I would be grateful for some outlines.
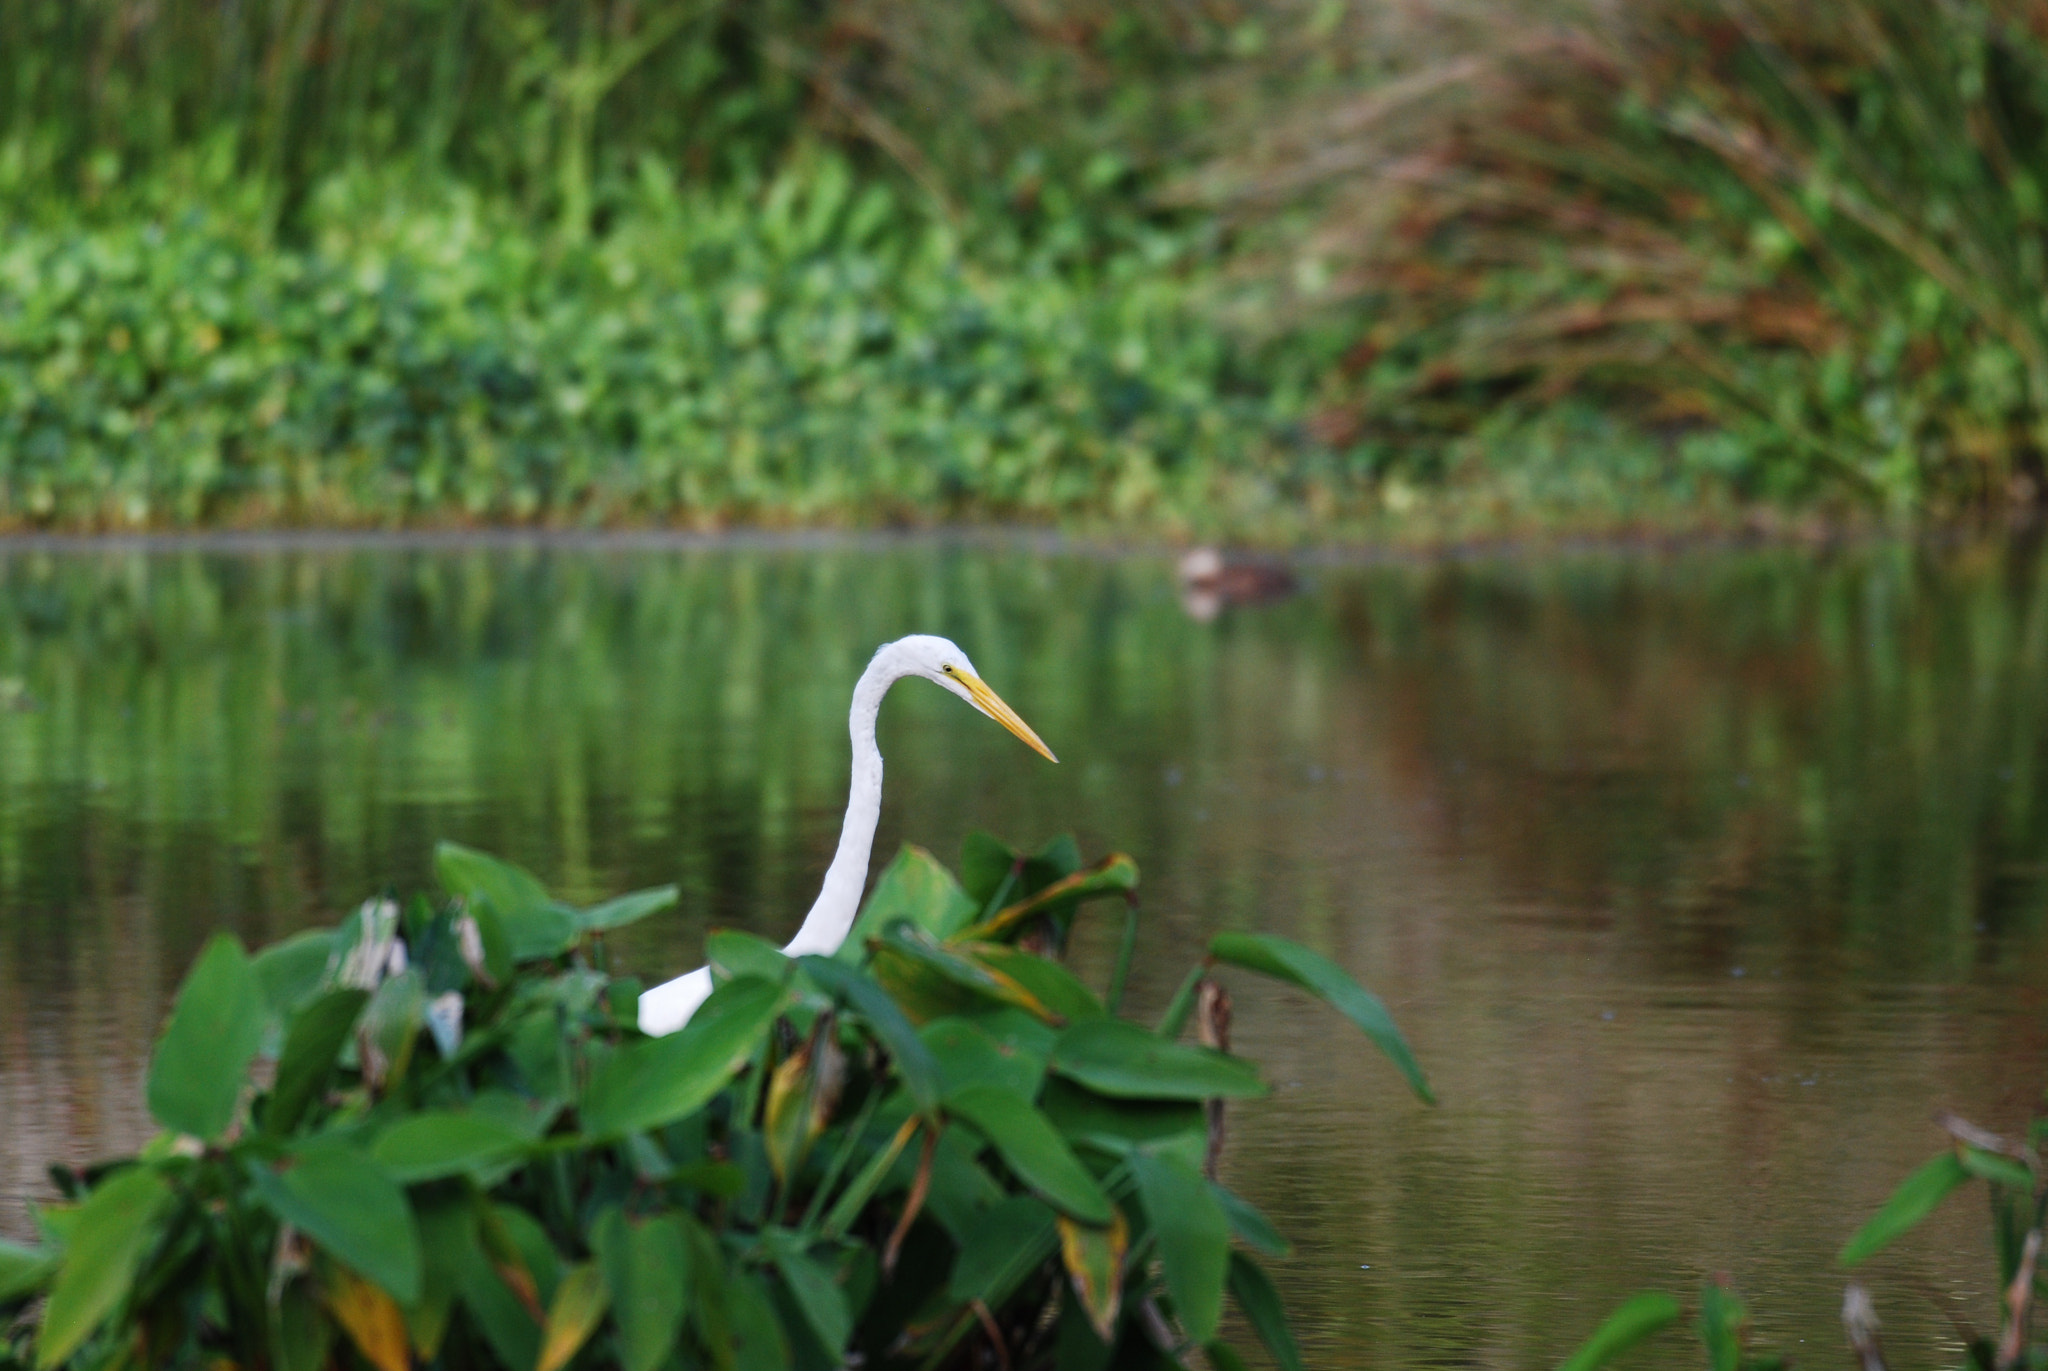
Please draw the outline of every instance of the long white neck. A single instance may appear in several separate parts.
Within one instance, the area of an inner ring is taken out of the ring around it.
[[[839,949],[855,920],[865,884],[881,803],[884,763],[876,738],[876,724],[882,700],[890,687],[906,673],[879,653],[859,678],[848,717],[852,759],[849,796],[838,845],[818,895],[799,929],[783,950],[790,955],[829,954]]]
[[[831,954],[844,942],[858,913],[880,809],[884,764],[874,733],[882,699],[895,682],[913,671],[886,647],[872,660],[856,685],[848,720],[852,749],[852,771],[849,798],[838,846],[820,892],[797,933],[784,948],[789,955]],[[641,1030],[659,1036],[682,1028],[713,989],[709,967],[702,967],[644,992],[638,1005]]]

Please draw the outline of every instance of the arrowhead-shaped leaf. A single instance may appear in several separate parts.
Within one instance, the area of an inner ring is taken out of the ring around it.
[[[1211,940],[1210,955],[1217,960],[1286,981],[1317,996],[1348,1018],[1382,1050],[1404,1075],[1414,1092],[1427,1103],[1435,1100],[1423,1072],[1383,1003],[1364,989],[1340,967],[1322,955],[1289,940],[1268,935],[1223,932]]]
[[[147,1089],[149,1111],[164,1127],[208,1140],[218,1139],[232,1123],[250,1062],[261,1046],[264,1028],[264,1010],[258,979],[239,940],[223,933],[208,941],[180,990],[172,1014],[152,1060]]]
[[[584,1133],[595,1139],[611,1139],[626,1133],[655,1128],[684,1117],[703,1106],[747,1063],[787,1003],[785,987],[759,977],[741,976],[718,987],[681,1031],[663,1038],[637,1043],[618,1051],[593,1073],[579,1109]]]

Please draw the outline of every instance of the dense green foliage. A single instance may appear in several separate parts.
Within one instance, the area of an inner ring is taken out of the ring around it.
[[[721,0],[274,0],[223,6],[28,0],[0,11],[0,253],[0,521],[73,526],[210,522],[1131,520],[1265,534],[1395,527],[1428,537],[1543,522],[1716,521],[1754,504],[1942,514],[2048,500],[2048,330],[2041,188],[2048,180],[2048,41],[2024,0],[1855,0],[1839,7],[1667,0],[1629,12],[1539,0],[1487,9],[1257,2],[1224,7],[851,0],[743,5]]]
[[[1168,1367],[1194,1346],[1225,1367],[1239,1361],[1218,1339],[1227,1295],[1283,1368],[1301,1364],[1273,1287],[1246,1250],[1286,1250],[1264,1217],[1215,1182],[1224,1101],[1265,1093],[1257,1068],[1228,1052],[1178,1041],[1192,1017],[1209,1043],[1227,1044],[1228,1010],[1207,968],[1229,962],[1324,998],[1379,1044],[1424,1100],[1429,1087],[1382,1005],[1330,962],[1283,938],[1220,934],[1153,1030],[1117,1016],[1137,919],[1126,904],[1124,954],[1102,998],[1058,960],[1082,901],[1130,895],[1137,870],[1120,855],[1083,869],[1070,839],[1029,855],[977,834],[964,849],[961,881],[914,848],[884,871],[838,956],[790,958],[750,934],[715,933],[708,949],[718,987],[682,1032],[648,1040],[635,1029],[639,984],[607,975],[605,935],[673,902],[673,886],[578,909],[555,902],[529,874],[453,844],[436,853],[450,902],[371,900],[335,929],[301,934],[252,958],[227,934],[201,951],[158,1041],[148,1077],[148,1108],[166,1131],[139,1156],[60,1176],[72,1201],[40,1208],[41,1247],[0,1246],[0,1312],[9,1316],[0,1366],[279,1368],[517,1368],[948,1366]]]
[[[632,216],[598,242],[551,250],[473,196],[380,219],[337,186],[307,247],[270,246],[231,219],[199,214],[92,230],[0,229],[0,519],[79,526],[227,523],[884,521],[1138,513],[1196,521],[1253,516],[1330,484],[1313,451],[1285,442],[1269,396],[1233,401],[1229,354],[1217,335],[1192,323],[1169,272],[1123,257],[1097,272],[1028,253],[999,273],[980,275],[954,235],[825,155],[775,181],[761,201],[677,189],[650,165]],[[1160,234],[1155,255],[1174,256],[1177,241]]]

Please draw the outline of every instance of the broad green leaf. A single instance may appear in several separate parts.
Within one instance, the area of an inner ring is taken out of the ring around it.
[[[899,1007],[876,982],[864,974],[832,959],[807,955],[799,960],[802,970],[825,993],[849,1005],[874,1030],[892,1057],[896,1073],[920,1111],[929,1114],[937,1108],[942,1093],[939,1073],[929,1051]]]
[[[843,1360],[847,1343],[853,1331],[853,1316],[831,1270],[811,1256],[800,1236],[786,1229],[764,1229],[761,1239],[805,1321],[824,1349],[837,1361]]]
[[[872,962],[872,973],[913,1017],[925,1019],[972,1008],[977,999],[1012,1005],[1054,1022],[1064,1021],[1013,977],[940,942],[913,925],[900,921],[884,930]]]
[[[1082,1222],[1099,1226],[1110,1222],[1113,1208],[1101,1188],[1041,1113],[1024,1100],[997,1085],[975,1085],[946,1096],[946,1109],[978,1130],[1024,1184],[1059,1209]]]
[[[968,1129],[945,1129],[940,1133],[934,1156],[925,1210],[960,1245],[981,1230],[986,1213],[1003,1201],[1005,1192],[978,1159],[982,1141]],[[906,1165],[902,1179],[907,1183],[914,1172]]]
[[[961,1236],[959,1250],[948,1278],[947,1293],[954,1302],[963,1305],[977,1299],[997,1308],[1017,1284],[1055,1250],[1058,1240],[1057,1211],[1032,1196],[1011,1195],[978,1214],[973,1225]]]
[[[1087,899],[1125,893],[1136,888],[1139,874],[1135,863],[1129,856],[1118,853],[1105,858],[1087,870],[1075,872],[1051,883],[1023,900],[1013,903],[969,930],[965,936],[977,940],[998,939],[1014,933],[1026,921],[1039,913]]]
[[[792,1364],[791,1351],[781,1323],[762,1277],[752,1272],[740,1270],[731,1272],[725,1286],[724,1317],[731,1334],[735,1371],[786,1371]]]
[[[1105,1226],[1084,1225],[1063,1214],[1058,1221],[1062,1263],[1094,1331],[1106,1344],[1114,1339],[1122,1292],[1122,1268],[1129,1244],[1129,1230],[1121,1212],[1113,1209],[1111,1222]]]
[[[263,1000],[272,1014],[283,1018],[298,1009],[320,989],[334,948],[335,935],[332,929],[316,929],[301,932],[262,949],[253,956],[252,963]]]
[[[549,1308],[544,1326],[536,1371],[558,1371],[576,1355],[599,1325],[610,1304],[606,1283],[594,1263],[585,1263],[572,1268],[564,1277]]]
[[[1964,1168],[1971,1176],[2012,1189],[2024,1195],[2031,1195],[2035,1187],[2034,1174],[2021,1161],[1969,1145],[1962,1145],[1958,1150],[1958,1156]]]
[[[977,1084],[993,1084],[1009,1090],[1028,1101],[1036,1098],[1045,1074],[1045,1061],[997,1042],[987,1031],[969,1020],[949,1015],[928,1024],[918,1033],[936,1065],[944,1091],[949,1092]]]
[[[233,935],[216,935],[203,949],[180,990],[168,1024],[154,1054],[147,1083],[148,1108],[164,1127],[210,1141],[222,1136],[233,1121],[249,1064],[263,1043],[264,1012],[259,983],[245,951]]]
[[[1426,1078],[1383,1003],[1360,986],[1342,968],[1320,954],[1287,939],[1261,934],[1221,933],[1212,940],[1209,953],[1215,959],[1285,981],[1316,995],[1348,1018],[1378,1046],[1400,1070],[1418,1096],[1426,1102],[1436,1102]]]
[[[557,956],[578,933],[578,915],[552,900],[537,879],[522,869],[478,851],[444,840],[435,849],[435,871],[445,889],[469,905],[489,904],[516,961]]]
[[[1199,1102],[1114,1099],[1096,1094],[1072,1082],[1055,1077],[1046,1081],[1039,1107],[1068,1141],[1122,1157],[1141,1144],[1153,1151],[1172,1150],[1189,1159],[1199,1159],[1206,1153],[1206,1120]]]
[[[1230,1251],[1231,1226],[1207,1179],[1175,1158],[1139,1152],[1131,1154],[1130,1165],[1149,1224],[1155,1235],[1167,1287],[1188,1337],[1199,1344],[1214,1340],[1220,1319]]]
[[[330,991],[298,1010],[290,1019],[271,1092],[263,1112],[263,1130],[281,1138],[297,1128],[310,1105],[318,1100],[369,997],[363,990],[346,988]]]
[[[1955,1189],[1970,1180],[1969,1172],[1952,1150],[1940,1154],[1913,1172],[1900,1184],[1879,1212],[1863,1225],[1844,1247],[1837,1259],[1842,1266],[1851,1266],[1875,1254],[1924,1219]]]
[[[1172,1042],[1127,1021],[1104,1017],[1071,1024],[1055,1042],[1050,1069],[1103,1095],[1135,1099],[1173,1099],[1242,1098],[1263,1095],[1268,1090],[1252,1063],[1208,1048]]]
[[[580,911],[576,917],[578,926],[585,932],[604,932],[624,927],[676,904],[679,898],[679,887],[671,884],[629,893]]]
[[[948,938],[972,921],[979,911],[954,878],[927,850],[907,844],[882,872],[836,956],[843,961],[858,962],[865,957],[867,940],[879,936],[896,921],[907,920],[936,939]]]
[[[1233,1251],[1231,1255],[1228,1282],[1231,1295],[1282,1371],[1304,1371],[1300,1350],[1291,1330],[1284,1308],[1269,1278],[1258,1264],[1243,1253]]]
[[[1631,1297],[1608,1316],[1588,1340],[1563,1363],[1560,1371],[1593,1371],[1608,1364],[1640,1342],[1676,1322],[1682,1313],[1678,1301],[1660,1292],[1646,1292]]]
[[[61,1264],[58,1254],[0,1240],[0,1302],[16,1299],[42,1286]]]
[[[461,1174],[473,1175],[517,1153],[527,1141],[519,1131],[489,1116],[464,1111],[430,1110],[404,1117],[379,1133],[371,1147],[371,1159],[399,1184],[409,1185]]]
[[[780,948],[762,938],[738,930],[716,930],[707,937],[705,950],[706,960],[717,979],[724,980],[743,975],[753,975],[781,983],[787,981],[793,962]]]
[[[611,1139],[628,1132],[650,1130],[686,1116],[706,1104],[748,1062],[787,1003],[785,987],[758,977],[744,975],[717,987],[689,1023],[676,1034],[622,1048],[593,1073],[579,1109],[584,1132],[594,1139]]]
[[[137,1166],[103,1182],[81,1204],[36,1339],[36,1366],[47,1369],[65,1361],[122,1302],[154,1237],[157,1218],[173,1196],[168,1184],[152,1169]]]
[[[299,1228],[309,1239],[405,1305],[416,1301],[420,1292],[421,1256],[416,1223],[399,1185],[367,1158],[341,1146],[325,1146],[299,1154],[283,1172],[253,1161],[247,1169],[260,1199],[281,1219]]]
[[[986,967],[1008,976],[1049,1009],[1057,1019],[1070,1022],[1106,1015],[1106,1011],[1100,999],[1083,983],[1062,965],[1044,957],[1000,943],[969,944],[956,941],[952,946],[967,953]]]
[[[1001,840],[986,832],[973,831],[963,840],[960,863],[960,883],[977,912],[985,909],[1017,867],[1022,855]]]
[[[1267,1254],[1284,1257],[1291,1253],[1291,1245],[1274,1228],[1261,1210],[1223,1186],[1212,1182],[1210,1187],[1228,1219],[1232,1231],[1239,1239]]]
[[[692,1278],[691,1260],[682,1225],[671,1215],[634,1222],[614,1206],[601,1212],[592,1227],[591,1241],[620,1332],[623,1371],[651,1371],[662,1364],[674,1348],[689,1301]]]

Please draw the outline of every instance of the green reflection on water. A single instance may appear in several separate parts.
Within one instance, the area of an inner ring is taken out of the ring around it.
[[[941,692],[905,685],[884,713],[889,779],[879,849],[911,838],[950,856],[973,826],[1029,840],[1072,827],[1089,850],[1128,849],[1146,870],[1146,943],[1133,1005],[1156,1008],[1202,934],[1222,926],[1283,930],[1337,957],[1389,999],[1445,1096],[1436,1112],[1410,1104],[1385,1066],[1294,997],[1242,986],[1238,1039],[1289,1085],[1236,1121],[1231,1165],[1302,1243],[1284,1274],[1315,1348],[1334,1364],[1533,1366],[1563,1351],[1623,1292],[1728,1268],[1751,1296],[1764,1339],[1813,1362],[1835,1356],[1833,1249],[1894,1178],[1938,1144],[1925,1119],[1947,1105],[2009,1128],[2038,1100],[2048,1049],[2048,561],[2029,543],[1320,567],[1303,598],[1198,624],[1181,612],[1166,563],[916,542],[711,550],[360,547],[282,552],[15,552],[0,567],[0,1224],[16,1226],[43,1159],[129,1146],[143,1130],[136,1074],[171,984],[213,927],[266,941],[383,887],[427,884],[430,841],[445,835],[516,858],[575,900],[676,879],[682,908],[634,931],[624,955],[658,975],[689,966],[709,925],[788,933],[829,857],[844,797],[846,692],[875,643],[909,630],[948,633],[1066,761],[1055,769]],[[1952,1332],[1910,1288],[1983,1295],[1976,1215],[1957,1213],[1877,1279],[1894,1349],[1928,1351]],[[1084,937],[1077,956],[1100,979],[1112,949]]]

